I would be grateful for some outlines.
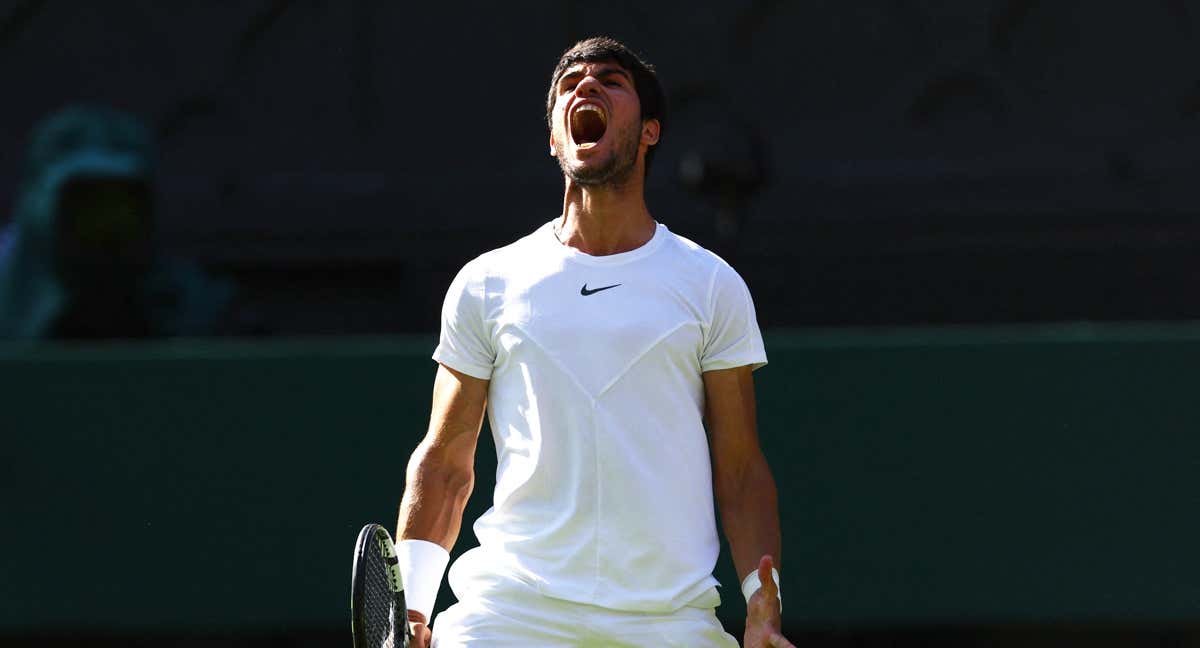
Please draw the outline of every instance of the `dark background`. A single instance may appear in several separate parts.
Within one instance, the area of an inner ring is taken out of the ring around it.
[[[68,103],[93,102],[125,108],[144,116],[161,136],[160,229],[165,247],[238,281],[268,331],[284,334],[424,332],[434,330],[443,288],[462,263],[482,251],[514,239],[561,212],[561,188],[543,120],[544,90],[558,53],[579,37],[603,32],[625,39],[658,66],[675,110],[647,188],[655,218],[732,259],[754,290],[763,327],[1196,318],[1200,309],[1195,293],[1200,129],[1200,9],[1188,2],[1097,3],[1080,1],[635,3],[523,2],[489,4],[298,1],[85,3],[48,0],[0,3],[0,71],[7,87],[0,111],[0,199],[15,190],[26,133],[41,116]],[[699,195],[680,178],[685,159],[719,169]],[[740,225],[730,237],[718,236],[718,212]]]
[[[321,605],[334,576],[297,576],[319,561],[300,551],[254,572],[266,550],[237,549],[237,533],[247,527],[329,550],[341,562],[363,517],[389,522],[397,496],[345,507],[363,485],[336,469],[317,475],[285,467],[329,453],[321,435],[356,438],[339,449],[344,464],[380,438],[398,466],[419,433],[432,365],[426,361],[444,288],[463,262],[560,214],[561,179],[548,151],[542,102],[557,54],[580,37],[601,33],[624,39],[658,66],[674,110],[648,183],[649,206],[658,221],[730,258],[751,286],[775,365],[763,373],[764,445],[772,447],[782,489],[797,494],[786,550],[817,579],[790,576],[789,628],[811,646],[958,645],[1199,645],[1200,593],[1193,554],[1198,414],[1191,403],[1200,237],[1200,6],[1179,0],[1126,3],[1018,0],[946,2],[624,2],[404,3],[375,1],[85,2],[0,1],[0,205],[12,206],[30,128],[50,111],[75,103],[107,104],[142,115],[157,134],[161,160],[157,182],[161,247],[234,281],[253,331],[279,341],[19,348],[0,353],[8,458],[6,488],[15,533],[7,533],[3,642],[183,645],[346,645],[341,611]],[[173,533],[227,561],[230,593],[282,579],[289,587],[256,624],[251,604],[220,590],[197,589],[178,614],[139,608],[158,585],[133,546],[165,562]],[[83,588],[68,612],[46,613],[62,595],[38,579],[36,558],[81,551],[84,577],[116,547],[127,552],[100,571],[112,588]],[[283,495],[299,480],[335,480],[298,496],[345,517],[315,535],[295,519],[305,507]],[[972,496],[1000,509],[1004,532],[975,525],[966,546],[947,536]],[[118,501],[116,523],[74,497],[99,485]],[[64,439],[78,443],[62,473],[43,468]],[[963,497],[914,511],[896,503],[956,491]],[[75,526],[75,542],[39,543],[48,526]],[[141,540],[127,527],[150,520],[170,530]],[[239,518],[214,520],[226,500],[244,501]],[[81,467],[96,457],[127,457],[95,473]],[[839,474],[874,486],[838,491]],[[789,416],[813,437],[787,438]],[[1048,573],[1070,586],[1028,585]],[[927,568],[904,570],[910,549]],[[893,554],[884,540],[908,528]],[[30,486],[64,481],[61,494]],[[958,388],[958,409],[940,410]],[[1025,531],[1046,528],[1039,545]]]
[[[780,491],[786,631],[803,646],[1195,646],[1197,617],[1200,475],[1200,401],[1192,397],[1200,374],[1200,328],[1193,324],[1072,325],[1037,327],[771,333],[765,338],[772,363],[756,374],[760,435]],[[354,535],[366,520],[392,524],[405,462],[428,415],[432,335],[347,338],[204,341],[88,346],[0,347],[5,423],[16,422],[0,456],[0,502],[5,528],[0,566],[0,642],[20,645],[347,646],[350,559]],[[477,487],[465,514],[470,521],[489,507],[496,452],[486,431],[476,459]],[[737,577],[725,553],[715,573],[724,586],[719,616],[735,633],[745,618]],[[453,553],[477,544],[468,523]],[[454,600],[444,584],[438,610]]]

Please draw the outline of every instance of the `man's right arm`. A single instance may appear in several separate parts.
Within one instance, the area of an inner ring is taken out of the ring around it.
[[[418,539],[436,543],[448,551],[452,548],[459,534],[464,509],[473,488],[475,451],[485,409],[489,382],[457,371],[444,365],[439,365],[434,385],[430,424],[425,437],[416,448],[407,467],[406,484],[400,508],[397,535],[398,540]]]
[[[401,502],[397,532],[399,554],[403,545],[423,545],[422,541],[440,545],[437,568],[424,567],[425,575],[406,573],[405,564],[419,567],[414,552],[401,556],[401,569],[410,603],[408,617],[414,636],[413,646],[427,648],[432,640],[428,625],[447,554],[457,540],[466,503],[473,489],[474,475],[474,456],[487,398],[489,381],[473,377],[439,364],[434,385],[430,424],[426,435],[414,451],[407,468],[406,485]],[[418,590],[425,610],[414,609],[414,587]],[[408,583],[411,575],[418,582]]]

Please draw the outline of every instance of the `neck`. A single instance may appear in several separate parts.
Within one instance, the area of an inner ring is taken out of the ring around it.
[[[562,216],[555,225],[558,238],[564,244],[591,256],[603,256],[630,251],[642,246],[653,237],[656,225],[645,204],[642,177],[619,185],[582,186],[567,178]]]

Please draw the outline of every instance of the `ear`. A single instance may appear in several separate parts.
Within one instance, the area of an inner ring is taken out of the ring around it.
[[[555,140],[554,133],[551,131],[549,141],[549,153],[551,157],[557,157],[557,148]]]
[[[641,136],[641,143],[645,144],[649,146],[655,145],[659,142],[661,125],[659,120],[651,118],[643,121],[643,126]]]

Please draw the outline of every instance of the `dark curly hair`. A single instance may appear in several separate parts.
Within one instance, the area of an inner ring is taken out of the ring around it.
[[[631,73],[640,105],[641,119],[657,119],[660,124],[660,142],[666,123],[666,99],[654,66],[645,62],[624,44],[612,38],[599,36],[584,39],[571,46],[560,57],[551,77],[546,103],[546,118],[548,126],[553,128],[552,117],[558,81],[567,69],[579,63],[591,63],[605,61],[614,61]],[[647,174],[657,145],[647,148],[645,161]]]

